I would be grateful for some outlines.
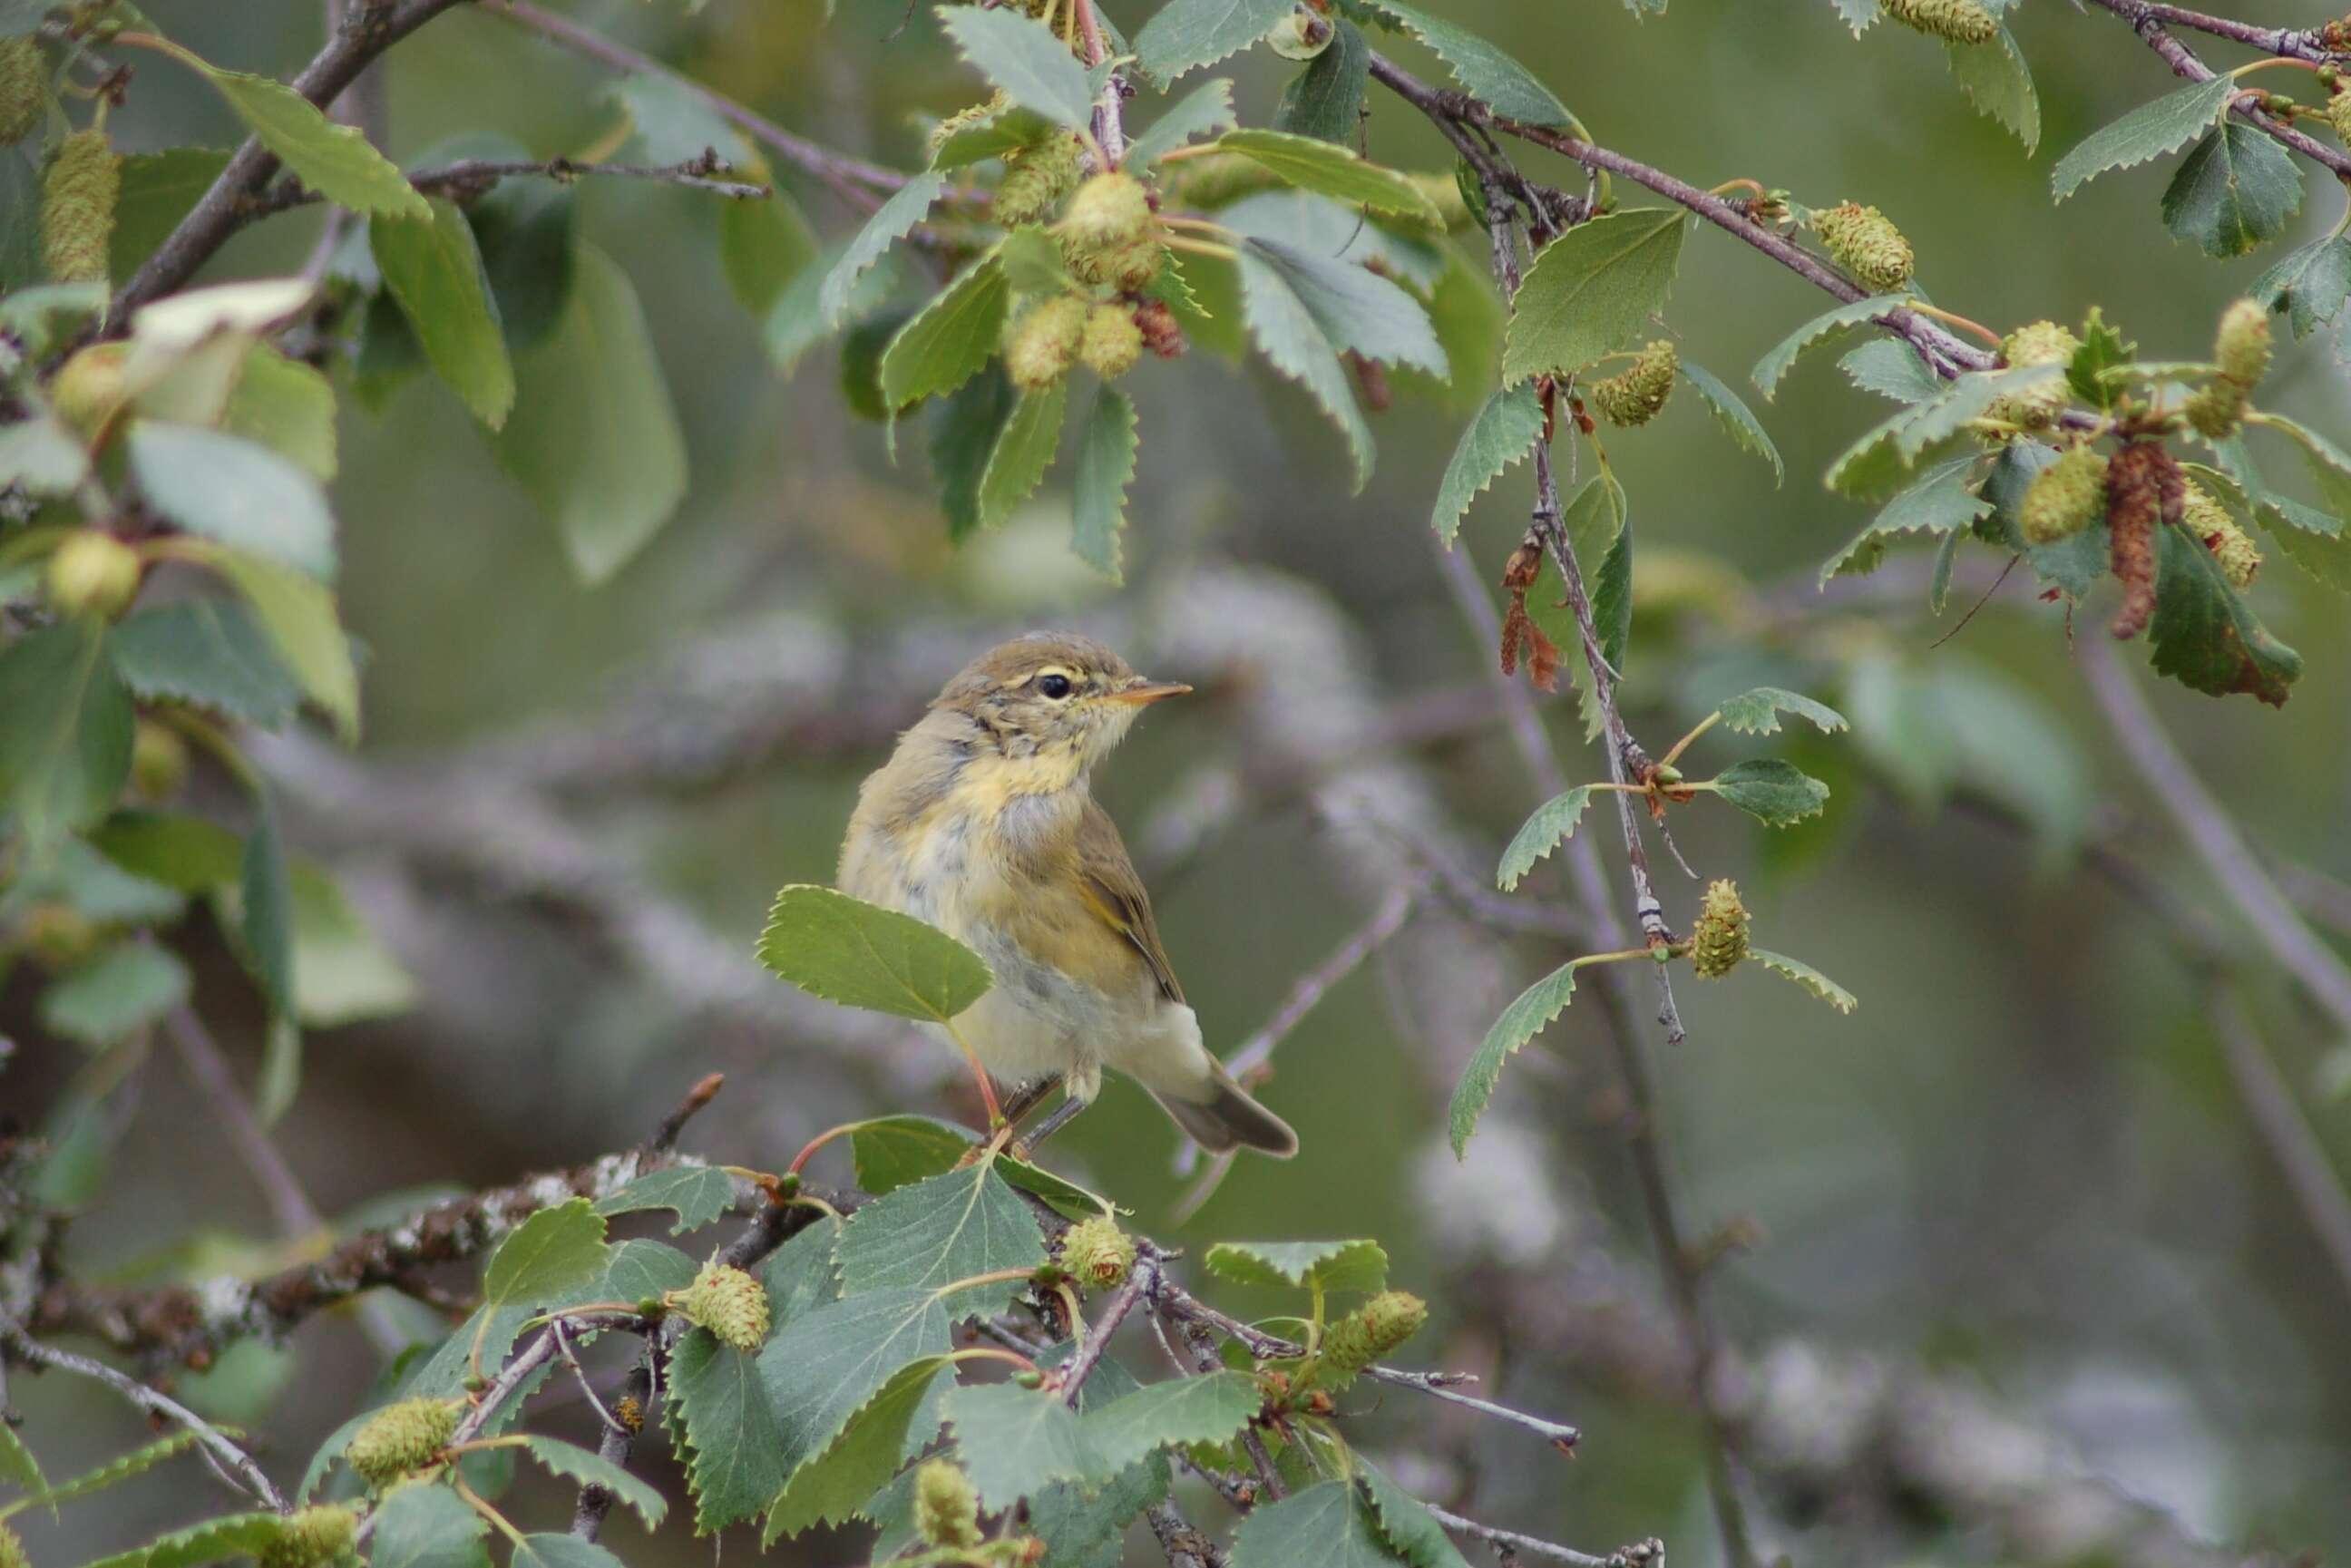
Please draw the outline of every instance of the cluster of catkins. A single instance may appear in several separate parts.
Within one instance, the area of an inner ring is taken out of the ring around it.
[[[2263,560],[2257,546],[2213,496],[2183,473],[2161,442],[2142,437],[2126,440],[2110,458],[2085,440],[2068,445],[2033,477],[2020,504],[2019,523],[2026,542],[2037,547],[2058,543],[2103,520],[2109,529],[2109,566],[2125,596],[2110,631],[2127,640],[2145,629],[2155,609],[2158,527],[2181,525],[2210,551],[2225,580],[2240,591],[2252,584]],[[2240,427],[2252,392],[2267,371],[2273,344],[2266,315],[2257,301],[2239,300],[2223,314],[2215,341],[2215,372],[2188,401],[2184,413],[2190,426],[2210,439],[2223,439]],[[2070,332],[2043,321],[2011,335],[2005,350],[2011,364],[2062,363],[2078,347]]]
[[[1079,362],[1106,381],[1131,370],[1147,346],[1165,358],[1181,351],[1182,340],[1164,302],[1140,297],[1157,280],[1165,256],[1149,193],[1132,175],[1113,170],[1079,181],[1078,151],[1073,140],[1058,139],[1007,159],[1007,172],[996,195],[996,217],[1009,227],[1043,221],[1066,196],[1066,205],[1053,227],[1067,270],[1081,287],[1029,301],[1008,325],[1003,350],[1007,373],[1023,392],[1048,390]]]
[[[109,277],[108,258],[120,189],[120,162],[103,129],[94,127],[68,133],[56,146],[45,170],[39,221],[43,262],[49,281],[63,283],[106,282]],[[30,37],[0,37],[0,146],[13,144],[34,133],[47,117],[49,99],[45,60],[38,44]]]

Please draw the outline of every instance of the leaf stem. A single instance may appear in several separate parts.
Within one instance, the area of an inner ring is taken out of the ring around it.
[[[2001,335],[1968,317],[1912,299],[1906,308],[1915,312],[1970,331],[1998,349],[2004,340]]]
[[[1675,743],[1658,761],[1657,767],[1661,769],[1674,766],[1681,756],[1698,739],[1722,720],[1723,715],[1718,708]]]

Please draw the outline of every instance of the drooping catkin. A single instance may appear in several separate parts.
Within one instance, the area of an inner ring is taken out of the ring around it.
[[[88,128],[67,136],[45,176],[40,220],[44,261],[48,277],[55,282],[105,282],[108,278],[108,256],[120,188],[120,164],[104,131]]]

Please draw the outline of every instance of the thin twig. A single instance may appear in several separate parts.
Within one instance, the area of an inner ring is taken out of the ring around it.
[[[284,1498],[250,1456],[207,1421],[167,1396],[100,1362],[37,1342],[13,1324],[0,1324],[0,1334],[25,1359],[101,1382],[141,1408],[185,1427],[212,1456],[233,1471],[244,1488],[270,1509],[281,1514],[290,1511]]]
[[[2300,30],[2280,27],[2264,27],[2168,4],[2149,2],[2141,8],[2155,20],[2227,39],[2265,53],[2317,63],[2341,60],[2344,57],[2326,49],[2316,30]]]
[[[1156,1255],[1138,1255],[1125,1281],[1107,1303],[1063,1371],[1061,1387],[1063,1402],[1072,1409],[1077,1408],[1083,1384],[1102,1360],[1113,1335],[1136,1305],[1150,1294],[1160,1266]]]
[[[1429,1513],[1447,1529],[1475,1537],[1490,1544],[1567,1563],[1577,1568],[1623,1568],[1626,1559],[1622,1552],[1614,1556],[1594,1555],[1543,1540],[1483,1524],[1431,1504],[1424,1504]]]
[[[507,178],[542,177],[565,182],[585,176],[615,177],[670,184],[739,200],[760,200],[773,195],[768,186],[715,177],[732,169],[727,162],[708,150],[694,158],[665,165],[576,162],[565,156],[536,161],[463,160],[413,173],[409,183],[419,192],[468,202],[485,193]],[[324,198],[295,179],[279,182],[250,206],[255,218],[320,202]]]
[[[2165,22],[2177,19],[2170,7],[2155,5],[2144,0],[2091,0],[2126,22],[2179,78],[2198,83],[2212,80],[2216,75],[2184,42],[2168,30]],[[2282,144],[2329,170],[2339,178],[2351,180],[2351,154],[2328,145],[2261,110],[2253,99],[2241,97],[2231,101],[2232,111]],[[2289,51],[2272,50],[2284,57]]]
[[[2168,812],[2206,869],[2246,918],[2249,931],[2303,987],[2342,1031],[2351,1032],[2351,967],[2309,929],[2249,846],[2230,816],[2179,754],[2114,650],[2099,638],[2083,643],[2083,665],[2091,690],[2115,737],[2130,757],[2151,793]]]

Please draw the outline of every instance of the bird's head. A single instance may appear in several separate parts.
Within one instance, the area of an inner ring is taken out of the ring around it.
[[[1191,691],[1186,685],[1150,681],[1137,674],[1112,649],[1081,635],[1040,632],[1002,643],[976,659],[948,683],[932,706],[967,715],[1007,757],[1066,763],[1081,773],[1116,746],[1144,706]]]

